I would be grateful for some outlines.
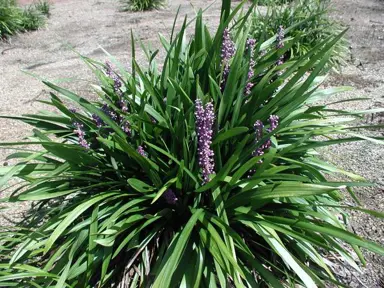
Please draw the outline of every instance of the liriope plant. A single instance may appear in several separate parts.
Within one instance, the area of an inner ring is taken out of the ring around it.
[[[20,160],[16,165],[0,168],[2,185],[15,178],[21,180],[13,193],[2,201],[10,204],[25,201],[32,203],[24,220],[15,226],[2,227],[0,245],[0,285],[8,287],[284,287],[300,284],[309,287],[325,287],[326,283],[339,284],[326,257],[335,255],[359,270],[351,251],[358,255],[362,264],[366,263],[360,248],[384,255],[383,248],[348,231],[344,220],[347,215],[346,209],[360,210],[382,218],[382,213],[366,210],[361,207],[352,189],[357,186],[372,185],[355,174],[341,170],[319,159],[315,148],[346,142],[363,140],[383,144],[382,140],[357,133],[356,112],[338,111],[325,104],[317,104],[347,87],[323,89],[319,87],[324,80],[323,72],[333,47],[342,35],[328,37],[319,43],[304,56],[284,62],[282,56],[297,40],[283,37],[288,28],[264,42],[249,37],[248,18],[253,8],[240,14],[241,5],[230,11],[230,1],[223,1],[220,25],[215,34],[211,35],[199,12],[193,22],[185,20],[179,32],[169,38],[159,37],[167,56],[162,61],[155,60],[157,53],[145,49],[149,65],[140,67],[133,56],[132,71],[128,71],[110,55],[108,63],[101,63],[88,58],[81,57],[100,80],[94,87],[100,100],[93,102],[50,82],[44,83],[52,89],[50,101],[42,101],[56,108],[57,112],[6,118],[21,120],[33,126],[33,135],[23,142],[2,143],[2,147],[24,147],[8,157]],[[348,191],[357,200],[356,207],[342,205],[342,190]],[[339,173],[351,180],[341,182],[328,180],[326,175]],[[184,31],[191,23],[195,24],[194,36],[188,41]],[[40,150],[27,149],[28,145],[40,145]]]

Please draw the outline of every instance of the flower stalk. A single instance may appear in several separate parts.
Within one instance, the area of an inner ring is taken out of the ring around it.
[[[211,148],[213,132],[213,126],[215,118],[214,112],[214,108],[212,102],[207,103],[204,108],[201,100],[197,99],[195,103],[196,128],[198,139],[198,149],[199,165],[202,171],[203,184],[209,182],[210,179],[209,176],[214,173],[214,153]]]

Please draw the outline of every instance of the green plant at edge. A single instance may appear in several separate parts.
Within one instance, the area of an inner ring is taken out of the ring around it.
[[[48,17],[49,17],[50,13],[50,7],[51,5],[49,1],[47,0],[39,0],[39,1],[34,3],[34,5],[35,9],[44,15]]]
[[[159,9],[163,7],[165,2],[165,0],[121,0],[124,5],[123,10],[124,11],[145,11],[155,9]]]
[[[252,31],[251,36],[262,41],[270,38],[277,33],[279,26],[289,27],[296,25],[295,29],[292,29],[286,36],[288,37],[297,38],[297,40],[287,52],[284,59],[290,59],[294,57],[299,57],[307,53],[319,42],[332,35],[334,36],[340,34],[344,29],[341,24],[332,19],[329,15],[331,4],[329,0],[296,0],[286,5],[280,5],[270,0],[268,6],[267,12],[263,13],[257,9],[253,14],[251,18]],[[345,61],[349,55],[348,42],[343,36],[333,47],[327,66],[340,69],[341,65],[345,65]]]

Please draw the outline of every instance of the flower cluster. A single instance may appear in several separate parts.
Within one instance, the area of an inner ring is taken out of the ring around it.
[[[112,67],[110,62],[107,61],[105,65],[106,66],[106,70],[105,71],[106,75],[112,79],[114,83],[113,85],[115,93],[119,93],[121,92],[120,89],[122,87],[122,83],[118,75],[114,72],[113,71]]]
[[[264,124],[263,123],[261,120],[257,120],[254,125],[255,135],[255,141],[256,143],[261,140],[263,133]],[[263,155],[264,154],[263,149],[264,151],[263,146],[260,146],[254,151],[252,155],[255,156]]]
[[[96,124],[97,127],[100,128],[104,125],[104,123],[102,119],[97,115],[96,114],[92,114],[92,118]]]
[[[144,157],[148,157],[148,156],[143,147],[144,146],[138,146],[137,151],[140,155]]]
[[[104,104],[101,109],[101,111],[102,111],[107,115],[114,121],[116,122],[120,119],[119,118],[116,112],[110,107],[106,104]]]
[[[129,136],[131,136],[132,132],[130,122],[128,121],[124,121],[122,124],[122,130]]]
[[[118,104],[122,111],[123,112],[125,113],[128,112],[128,106],[127,101],[122,99],[123,100],[120,100]]]
[[[278,127],[279,121],[279,117],[276,115],[270,115],[269,120],[270,124],[270,128],[267,129],[268,133],[272,132],[274,130]]]
[[[105,103],[100,109],[103,113],[110,117],[111,119],[112,120],[118,124],[120,124],[123,131],[129,136],[131,136],[131,126],[129,122],[122,117],[115,111],[109,106]],[[106,125],[105,124],[103,120],[97,115],[96,114],[92,114],[92,118],[96,124],[97,128],[101,128]],[[121,101],[120,103],[124,103],[125,104],[121,104],[123,112],[124,111],[128,111],[128,108],[125,101]]]
[[[78,141],[81,146],[87,149],[91,148],[90,147],[90,145],[85,138],[85,131],[83,130],[84,126],[83,124],[78,122],[74,122],[73,125],[75,128],[74,132],[76,133],[78,137]]]
[[[258,120],[257,120],[254,125],[255,135],[255,141],[256,143],[260,141],[263,136],[263,131],[264,125],[262,121]],[[265,150],[269,149],[271,145],[271,141],[272,140],[268,139],[264,143],[255,150],[252,155],[254,156],[258,156],[263,155]],[[268,133],[270,133],[277,128],[279,123],[279,119],[277,115],[270,115],[269,120],[270,126],[267,130]]]
[[[280,25],[278,29],[276,40],[277,44],[276,42],[276,48],[279,49],[283,48],[284,46],[284,45],[283,41],[285,36],[284,29],[282,25]]]
[[[202,169],[202,173],[203,183],[209,182],[209,176],[214,173],[214,153],[211,147],[213,132],[213,126],[215,118],[214,112],[214,108],[212,102],[207,103],[204,108],[201,100],[197,99],[195,103],[196,128],[198,139],[198,147],[199,165]]]
[[[251,81],[254,76],[254,69],[256,62],[255,64],[254,55],[254,50],[256,42],[256,40],[254,39],[248,39],[246,44],[247,46],[248,51],[250,51],[250,59],[248,75],[247,82],[244,93],[247,97],[248,96],[251,94],[251,90],[255,84],[251,82]]]
[[[277,49],[281,49],[284,47],[284,43],[283,41],[285,36],[284,31],[284,30],[283,26],[280,25],[278,29],[276,40],[276,47]],[[276,64],[278,66],[282,65],[284,62],[284,55],[281,55],[277,61]],[[282,73],[282,71],[279,71],[278,73],[279,77]]]
[[[112,79],[114,84],[113,83],[114,91],[119,95],[119,100],[115,102],[116,107],[118,107],[123,113],[127,113],[129,111],[128,104],[126,100],[122,99],[123,95],[120,89],[122,87],[122,83],[119,76],[113,71],[111,63],[107,61],[105,65],[105,73],[108,77]],[[131,135],[131,126],[129,121],[125,120],[120,114],[107,104],[104,104],[100,110],[105,114],[112,120],[122,127],[124,132],[129,136]],[[92,117],[98,128],[102,128],[105,124],[103,120],[97,115],[93,113]],[[111,99],[108,100],[112,101]]]
[[[164,198],[167,203],[172,205],[177,204],[175,203],[179,200],[178,199],[172,189],[168,189],[163,195]]]
[[[223,67],[223,75],[221,85],[221,89],[224,90],[225,86],[229,73],[230,69],[230,65],[229,63],[231,59],[235,54],[236,52],[236,48],[235,43],[231,40],[229,30],[226,28],[223,33],[223,37],[221,53],[221,63]]]

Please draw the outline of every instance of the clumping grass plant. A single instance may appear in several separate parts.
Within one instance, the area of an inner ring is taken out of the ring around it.
[[[314,47],[318,42],[323,40],[330,36],[334,36],[340,34],[344,29],[341,24],[331,18],[329,12],[331,5],[330,0],[295,0],[282,6],[274,0],[268,0],[268,8],[266,13],[263,13],[258,10],[252,15],[252,36],[257,39],[262,39],[266,40],[273,36],[279,28],[281,26],[285,28],[295,26],[286,37],[298,38],[285,55],[285,59],[288,59],[304,55]],[[339,69],[341,65],[344,65],[349,53],[347,41],[343,36],[333,47],[329,61],[329,67],[334,67]],[[257,2],[259,6],[261,2]]]
[[[165,4],[165,0],[122,0],[123,5],[124,3],[123,11],[144,11],[149,10],[158,9],[162,8]]]
[[[33,6],[28,6],[30,7],[26,7],[23,11],[23,20],[22,31],[31,31],[36,30],[45,24],[45,18],[41,12]]]
[[[30,5],[25,8],[18,7],[15,0],[0,0],[0,38],[5,38],[18,32],[22,32],[27,31],[36,30],[45,24],[45,12],[39,8],[43,6]],[[49,5],[48,2],[41,1],[39,5],[45,3]]]
[[[295,38],[284,39],[282,34],[290,32],[289,26],[266,41],[251,38],[248,22],[253,6],[244,14],[239,13],[241,5],[230,12],[230,1],[223,1],[221,21],[216,33],[211,35],[199,12],[194,21],[184,23],[180,31],[168,38],[160,37],[167,56],[159,64],[156,58],[157,52],[145,51],[149,61],[146,67],[137,64],[133,45],[132,71],[128,71],[110,55],[107,64],[81,57],[100,80],[94,87],[100,99],[93,103],[72,92],[49,82],[44,82],[52,91],[50,100],[43,102],[57,109],[56,113],[49,112],[8,118],[21,120],[33,126],[33,134],[27,141],[4,143],[0,145],[18,150],[7,159],[18,159],[18,164],[0,168],[1,186],[16,177],[21,181],[11,195],[2,201],[10,204],[27,201],[33,205],[23,221],[15,226],[2,227],[0,245],[0,286],[13,287],[293,287],[295,283],[311,287],[324,287],[328,283],[338,284],[329,257],[341,259],[359,271],[351,251],[365,263],[360,247],[384,255],[383,248],[348,231],[346,227],[347,209],[361,210],[381,218],[383,213],[365,210],[357,202],[355,207],[341,205],[342,191],[347,190],[357,200],[352,189],[357,186],[371,185],[357,175],[342,170],[320,160],[315,149],[339,143],[362,140],[384,144],[380,139],[358,134],[355,117],[368,111],[352,112],[335,110],[329,105],[315,103],[349,88],[319,88],[325,77],[320,75],[342,33],[320,41],[304,55],[286,63],[281,57],[299,40]],[[337,173],[349,177],[350,181],[328,181],[327,176]],[[187,41],[186,27],[195,24],[194,35]],[[28,149],[28,145],[40,145],[40,150]]]
[[[34,7],[44,15],[48,17],[50,14],[50,7],[51,5],[48,0],[38,0],[34,5]]]
[[[23,19],[22,14],[18,8],[17,6],[16,8],[15,0],[0,0],[0,38],[6,37],[4,36],[6,35],[10,35],[14,33],[17,31],[22,29]]]

